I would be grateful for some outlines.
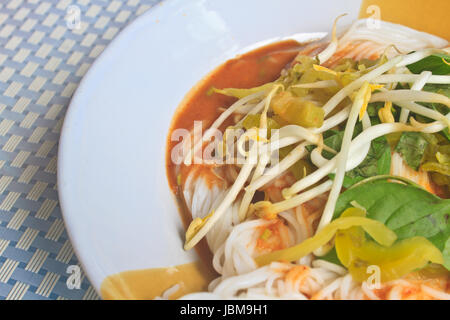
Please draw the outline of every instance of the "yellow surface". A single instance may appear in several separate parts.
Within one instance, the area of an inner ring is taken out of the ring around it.
[[[162,295],[168,289],[176,284],[180,284],[180,289],[169,297],[172,299],[176,299],[186,294],[201,291],[206,291],[209,283],[216,275],[201,263],[197,262],[169,268],[160,268],[141,270],[127,271],[107,277],[102,283],[101,288],[101,295],[103,299],[110,300],[114,299],[125,300],[131,299],[136,300],[149,300]]]
[[[450,0],[363,0],[360,12],[360,18],[370,17],[374,13],[367,13],[366,10],[370,5],[376,5],[380,7],[381,20],[402,24],[409,27],[436,35],[450,41],[450,25],[449,21],[450,7]]]

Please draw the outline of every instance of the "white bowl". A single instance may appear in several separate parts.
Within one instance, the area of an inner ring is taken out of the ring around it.
[[[171,119],[178,104],[193,85],[214,68],[237,54],[264,43],[293,37],[302,41],[329,32],[335,17],[344,12],[349,13],[346,23],[356,19],[361,0],[331,1],[269,0],[221,1],[189,0],[169,0],[153,8],[121,32],[89,70],[72,99],[64,124],[60,142],[58,162],[58,187],[61,205],[67,229],[76,253],[88,277],[98,292],[103,280],[109,275],[128,270],[163,267],[187,263],[198,259],[194,251],[186,252],[182,249],[184,232],[174,198],[168,186],[165,165],[166,139]]]

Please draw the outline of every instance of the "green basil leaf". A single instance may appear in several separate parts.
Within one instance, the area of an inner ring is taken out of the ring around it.
[[[390,173],[391,158],[391,154],[390,147],[386,138],[383,136],[372,141],[371,146],[367,155],[363,162],[357,167],[345,174],[351,178],[360,177],[366,178],[378,175],[384,175]]]
[[[344,178],[343,182],[343,186],[344,188],[348,188],[355,184],[364,180],[364,177],[359,176],[351,177],[347,176],[349,175],[345,175]],[[332,173],[327,176],[332,180],[334,180],[336,174]]]
[[[343,183],[343,187],[347,188],[367,178],[372,176],[389,174],[391,165],[391,151],[390,146],[386,138],[384,136],[373,140],[367,156],[359,166],[350,171],[346,172]],[[328,141],[323,140],[325,144],[331,147],[331,142],[340,150],[342,139],[341,131],[334,136],[330,137]],[[334,174],[330,174],[329,177],[334,180]],[[334,155],[330,154],[325,155],[323,151],[324,157],[331,155],[332,156]]]
[[[424,91],[434,92],[440,94],[444,95],[450,98],[450,87],[449,85],[441,84],[428,84],[424,87]],[[421,104],[427,105],[440,113],[446,115],[449,111],[450,113],[450,109],[448,106],[441,104],[435,103],[431,103],[427,104],[423,103]],[[445,128],[441,133],[450,141],[450,135],[449,128]]]
[[[397,145],[395,151],[399,153],[408,165],[415,170],[418,170],[424,155],[426,149],[428,145],[427,141],[420,132],[403,132]]]
[[[345,131],[339,131],[334,134],[334,135],[327,137],[329,138],[324,139],[324,144],[336,151],[339,152],[341,148],[344,132]],[[322,154],[326,159],[331,159],[336,155],[327,151],[323,151]]]
[[[344,131],[333,130],[329,130],[323,133],[324,144],[336,151],[339,152],[341,148],[344,132]],[[355,127],[354,132],[352,138],[354,138],[362,132],[362,126],[361,122],[358,122]],[[327,159],[331,159],[336,155],[324,150],[321,154]],[[305,147],[310,152],[317,147],[313,145]],[[371,119],[372,124],[376,124],[376,119]]]
[[[445,84],[426,84],[423,89],[424,91],[433,92],[444,95],[450,98],[450,86]],[[418,102],[422,105],[432,109],[440,113],[445,115],[450,112],[450,108],[444,104],[434,103],[430,103]],[[428,118],[414,113],[414,117],[420,122],[427,123],[433,122],[434,120]],[[450,133],[448,128],[446,128],[440,133],[450,141]]]
[[[334,214],[334,218],[339,217],[345,209],[352,207],[351,202],[355,201],[367,210],[367,217],[379,221],[383,223],[397,234],[398,240],[410,238],[416,236],[422,236],[426,238],[436,246],[443,253],[445,261],[445,267],[450,270],[450,245],[449,241],[450,233],[450,199],[442,199],[419,187],[392,182],[378,180],[371,182],[363,183],[347,190],[341,194],[337,202]]]
[[[424,86],[423,90],[429,92],[431,92],[443,95],[450,98],[450,89],[449,85],[445,84],[428,84]],[[435,103],[426,103],[422,102],[419,104],[421,104],[428,107],[433,109],[445,115],[450,111],[449,107],[443,104]]]
[[[445,75],[450,74],[450,65],[446,64],[443,60],[444,59],[448,62],[450,62],[450,55],[437,53],[429,56],[425,58],[407,66],[407,67],[412,73],[419,74],[423,71],[428,70],[426,71],[430,71],[435,75]]]
[[[373,103],[369,103],[367,107],[367,113],[371,118],[374,117],[378,117],[378,111],[382,108],[384,107],[384,102],[371,102]]]

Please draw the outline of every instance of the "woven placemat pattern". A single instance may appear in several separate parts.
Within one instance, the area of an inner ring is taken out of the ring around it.
[[[93,62],[118,33],[138,16],[159,2],[155,0],[104,1],[100,0],[12,0],[0,2],[0,299],[95,299],[99,298],[82,271],[78,274],[79,264],[65,230],[58,201],[56,178],[58,141],[65,113],[70,100],[80,81]]]

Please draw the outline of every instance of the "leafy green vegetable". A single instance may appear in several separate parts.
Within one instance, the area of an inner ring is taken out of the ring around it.
[[[428,84],[424,87],[424,91],[434,92],[440,94],[444,95],[450,98],[450,87],[449,85],[441,84],[443,85],[435,84]],[[449,111],[450,113],[450,108],[447,106],[442,104],[434,103],[423,103],[421,104],[427,105],[440,113],[446,115]],[[450,142],[450,134],[449,129],[448,127],[441,131],[442,136],[443,134]]]
[[[346,173],[346,176],[348,181],[344,181],[344,187],[348,188],[352,185],[366,178],[378,175],[385,175],[390,173],[391,161],[391,156],[390,145],[385,137],[380,137],[373,140],[371,146],[367,155],[363,162],[359,166],[352,170]]]
[[[320,257],[320,259],[342,266],[342,264],[339,259],[337,255],[337,253],[335,249],[333,247],[333,250],[331,250],[326,254],[324,256]]]
[[[328,137],[324,139],[324,144],[329,147],[338,152],[340,151],[342,143],[344,132],[345,131],[332,131],[333,134]],[[324,150],[322,154],[325,158],[330,160],[331,159],[336,155],[328,151]],[[313,145],[311,150],[314,149]]]
[[[367,112],[370,117],[376,117],[378,116],[378,112],[380,109],[384,107],[384,102],[371,102],[373,103],[369,103],[367,107]]]
[[[412,185],[408,185],[382,180],[375,180],[373,181],[359,184],[354,187],[347,190],[341,194],[337,202],[334,217],[335,218],[339,217],[346,209],[352,207],[351,202],[355,201],[367,210],[367,217],[381,222],[397,234],[399,240],[410,238],[416,236],[423,236],[429,240],[443,253],[445,261],[445,267],[450,270],[450,225],[449,221],[450,215],[450,199],[442,199],[419,187]]]
[[[406,66],[413,73],[418,74],[426,70],[431,71],[435,75],[445,75],[450,74],[450,66],[448,63],[450,63],[450,56],[446,54],[442,53],[436,53],[414,63]],[[448,62],[446,64],[443,60]]]
[[[336,151],[339,152],[341,148],[344,132],[343,130],[339,131],[340,130],[328,130],[323,133],[324,144]],[[362,125],[360,122],[356,124],[352,138],[352,139],[362,132]],[[331,159],[336,155],[332,153],[325,150],[321,154],[327,159]],[[305,147],[310,152],[317,147],[313,145]]]
[[[391,156],[390,145],[385,137],[380,137],[371,141],[371,146],[366,157],[359,166],[347,172],[344,178],[343,186],[347,188],[360,181],[372,176],[390,174]],[[344,131],[334,131],[334,134],[330,135],[324,139],[324,144],[339,152],[341,148]],[[335,155],[324,150],[322,154],[325,158],[330,159]],[[359,125],[355,130],[354,137],[361,131],[361,126]],[[334,179],[334,174],[330,174],[330,178]]]
[[[419,132],[403,132],[397,145],[395,151],[399,153],[408,165],[415,170],[418,170],[423,158],[426,149],[428,145],[428,142],[423,135]]]
[[[450,89],[449,85],[445,84],[426,84],[423,89],[423,91],[431,92],[443,95],[450,98]],[[446,114],[450,111],[449,107],[443,104],[435,103],[423,103],[423,102],[419,104],[421,104],[428,107],[433,109],[445,115]]]
[[[442,132],[442,133],[450,142],[450,133],[449,128],[445,128]]]

